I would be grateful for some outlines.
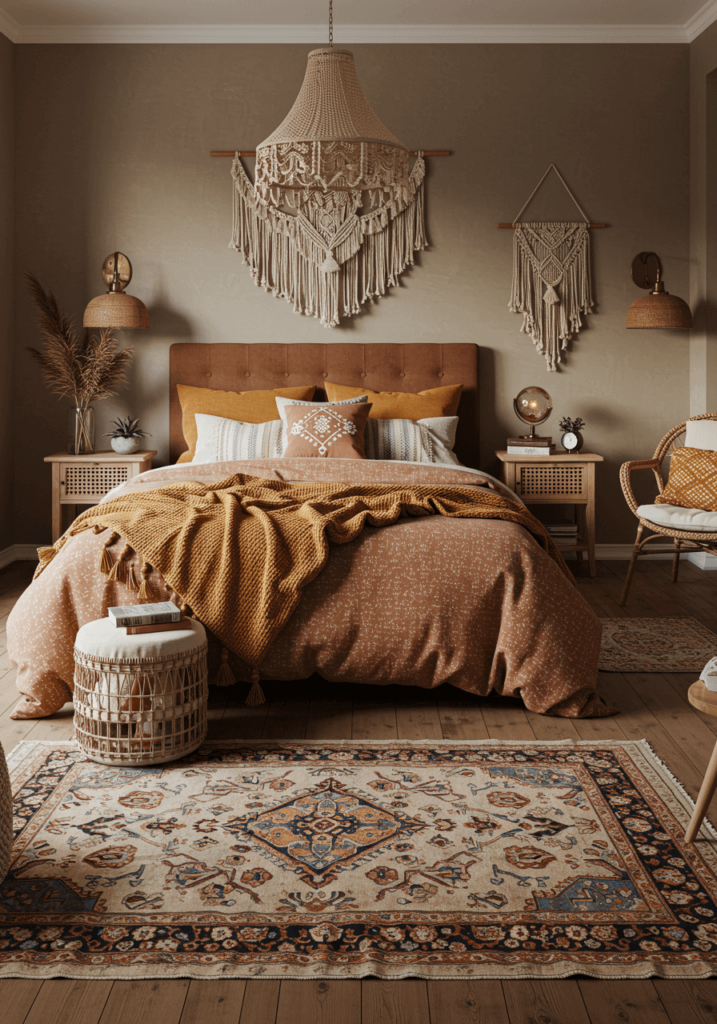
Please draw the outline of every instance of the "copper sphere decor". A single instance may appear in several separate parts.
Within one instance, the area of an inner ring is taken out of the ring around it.
[[[102,268],[102,275],[108,289],[106,293],[91,300],[84,311],[83,326],[87,328],[144,329],[149,328],[149,315],[146,307],[140,299],[124,292],[132,277],[132,265],[127,256],[120,252],[114,252],[105,259]]]
[[[636,286],[650,291],[648,295],[639,298],[632,303],[627,313],[626,328],[631,329],[664,328],[679,329],[689,329],[693,327],[692,316],[689,306],[684,300],[665,291],[660,260],[655,252],[641,252],[634,259],[631,266],[632,279]]]
[[[525,424],[530,427],[530,434],[520,435],[525,439],[534,439],[539,436],[535,433],[536,426],[548,419],[553,407],[550,395],[542,388],[538,386],[530,386],[521,390],[513,402],[515,414]]]

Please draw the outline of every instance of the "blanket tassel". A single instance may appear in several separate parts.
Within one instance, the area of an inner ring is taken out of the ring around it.
[[[231,668],[228,663],[229,652],[227,648],[223,646],[222,651],[222,662],[218,671],[215,683],[219,686],[228,686],[235,685],[237,681],[235,676]]]
[[[112,557],[109,551],[109,547],[113,545],[119,538],[119,534],[113,532],[104,543],[100,557],[99,564],[99,571],[105,575],[109,576],[113,568],[114,564]]]
[[[260,675],[257,669],[253,667],[251,677],[252,685],[246,699],[246,704],[251,707],[260,706],[266,702],[266,698],[263,690],[260,684]]]
[[[108,575],[108,580],[130,586],[130,582],[128,578],[128,568],[127,559],[131,556],[132,552],[130,545],[126,544],[121,552],[119,557],[112,567]]]
[[[149,563],[144,562],[141,567],[141,581],[138,592],[138,603],[153,603],[157,601],[157,596],[149,581],[153,568]]]

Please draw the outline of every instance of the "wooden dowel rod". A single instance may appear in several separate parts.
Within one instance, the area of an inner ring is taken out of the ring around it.
[[[518,225],[509,223],[498,223],[497,226],[500,229],[513,229]],[[593,228],[606,228],[608,225],[605,223],[589,223],[586,227]]]
[[[210,151],[210,157],[234,157],[235,152],[241,157],[256,157],[255,151]],[[438,156],[451,156],[451,151],[423,151],[423,156],[431,157]],[[418,155],[418,151],[410,151],[409,155],[414,156]]]

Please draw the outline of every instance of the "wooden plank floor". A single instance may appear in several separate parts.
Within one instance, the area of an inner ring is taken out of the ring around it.
[[[65,981],[0,980],[0,1018],[4,1024],[195,1024],[615,1024],[717,1024],[717,981],[608,981],[572,978],[558,981],[453,981],[447,982],[359,980],[335,981]],[[231,689],[212,696],[209,738],[406,739],[542,739],[645,738],[695,798],[717,734],[717,719],[695,713],[685,696],[694,674],[600,674],[601,693],[623,711],[615,718],[577,721],[533,715],[515,701],[501,698],[477,699],[447,687],[432,693],[395,687],[343,686],[339,690],[315,678],[308,684],[268,684],[269,704],[249,710]],[[598,578],[579,577],[580,590],[600,616],[692,616],[717,633],[717,574],[682,563],[679,584],[669,582],[669,562],[653,561],[640,564],[628,608],[617,607],[626,562],[600,562]],[[17,698],[14,672],[6,655],[5,630],[7,615],[32,575],[31,563],[17,563],[0,573],[0,740],[7,752],[21,739],[71,739],[71,705],[51,719],[17,723],[8,718]]]

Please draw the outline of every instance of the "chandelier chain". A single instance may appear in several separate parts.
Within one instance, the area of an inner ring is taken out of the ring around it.
[[[329,47],[333,49],[333,0],[329,0]]]

